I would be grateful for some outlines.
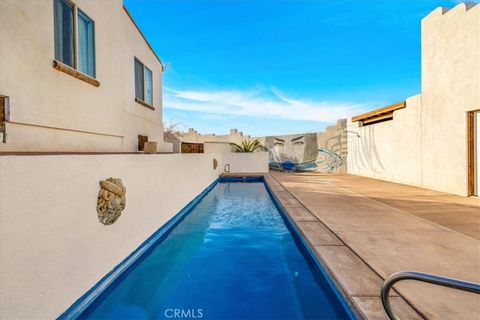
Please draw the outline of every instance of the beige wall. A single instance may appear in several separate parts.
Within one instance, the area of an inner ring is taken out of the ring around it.
[[[137,134],[148,135],[150,140],[159,142],[159,151],[170,151],[171,145],[163,143],[162,108],[162,67],[124,10],[122,0],[105,0],[101,1],[81,0],[74,1],[95,23],[96,79],[101,82],[98,88],[52,68],[54,56],[54,36],[53,1],[3,0],[0,3],[0,94],[8,96],[10,104],[10,122],[6,124],[7,144],[0,144],[0,151],[137,151]],[[138,58],[153,71],[153,95],[155,111],[148,109],[134,101],[134,57]]]
[[[210,142],[228,142],[240,144],[243,141],[251,139],[251,135],[244,135],[243,132],[240,132],[236,129],[231,129],[228,135],[204,134],[198,133],[195,129],[190,128],[189,130],[182,135],[179,139],[184,142],[197,143],[202,143],[207,141]]]
[[[209,154],[171,155],[123,155],[5,156],[0,158],[0,319],[34,318],[53,318],[58,316],[123,259],[218,177],[222,168],[221,155]],[[100,181],[109,177],[120,177],[126,187],[126,207],[118,221],[108,227],[99,223],[96,211],[96,202]],[[213,158],[217,158],[219,165],[215,171],[213,168]]]
[[[348,172],[371,177],[409,184],[460,195],[467,195],[467,111],[480,109],[480,5],[472,7],[460,4],[451,9],[438,8],[422,20],[422,94],[407,99],[406,108],[395,111],[393,120],[358,128],[358,123],[349,121],[349,131],[359,132],[360,138],[348,133]]]
[[[423,169],[423,183],[424,187],[460,194],[467,194],[467,111],[480,108],[480,4],[467,11],[466,4],[461,4],[442,14],[442,9],[437,9],[422,21],[422,100],[423,104],[422,123],[422,138],[425,148],[422,159]]]
[[[358,123],[348,122],[348,150],[347,171],[350,173],[397,182],[421,186],[422,170],[421,117],[421,96],[417,95],[408,99],[406,108],[395,111],[394,120],[358,128]],[[359,133],[359,137],[355,133]]]
[[[254,152],[252,153],[228,153],[222,154],[222,162],[221,169],[223,172],[225,164],[230,164],[230,173],[267,173],[269,169],[268,166],[268,152]]]
[[[219,153],[221,154],[233,152],[233,148],[231,144],[227,142],[215,142],[208,141],[204,142],[204,153]]]

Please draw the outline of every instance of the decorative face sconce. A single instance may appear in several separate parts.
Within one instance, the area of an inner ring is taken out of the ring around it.
[[[97,214],[100,222],[105,225],[109,225],[114,223],[120,216],[122,212],[126,205],[126,189],[123,185],[121,179],[111,177],[105,180],[100,181],[100,189],[97,201]]]

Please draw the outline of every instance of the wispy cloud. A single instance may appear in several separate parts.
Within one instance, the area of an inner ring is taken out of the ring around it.
[[[194,111],[209,114],[228,115],[296,120],[304,120],[322,122],[333,122],[340,118],[344,118],[363,111],[373,105],[370,103],[361,103],[345,101],[317,101],[290,97],[276,89],[231,90],[223,91],[185,90],[177,90],[169,88],[165,88],[164,103],[164,107],[172,109]]]

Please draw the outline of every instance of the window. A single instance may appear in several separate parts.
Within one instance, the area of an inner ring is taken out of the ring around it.
[[[78,69],[82,72],[95,78],[95,65],[94,30],[94,22],[83,13],[82,11],[78,10]]]
[[[151,106],[153,105],[153,76],[152,71],[145,66],[139,60],[135,58],[134,62],[135,66],[135,98]]]
[[[54,0],[55,49],[55,59],[79,71],[92,77],[95,77],[95,55],[94,22],[85,13],[80,10],[73,4],[66,0]]]
[[[55,58],[67,65],[74,67],[74,21],[73,17],[74,7],[68,2],[60,0],[56,0],[54,9],[55,29]]]

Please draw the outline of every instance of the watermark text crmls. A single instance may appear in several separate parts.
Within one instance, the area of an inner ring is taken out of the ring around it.
[[[203,313],[203,309],[199,308],[195,309],[193,308],[189,309],[177,308],[167,308],[169,309],[165,309],[164,314],[167,319],[199,319],[203,318],[204,314]]]

